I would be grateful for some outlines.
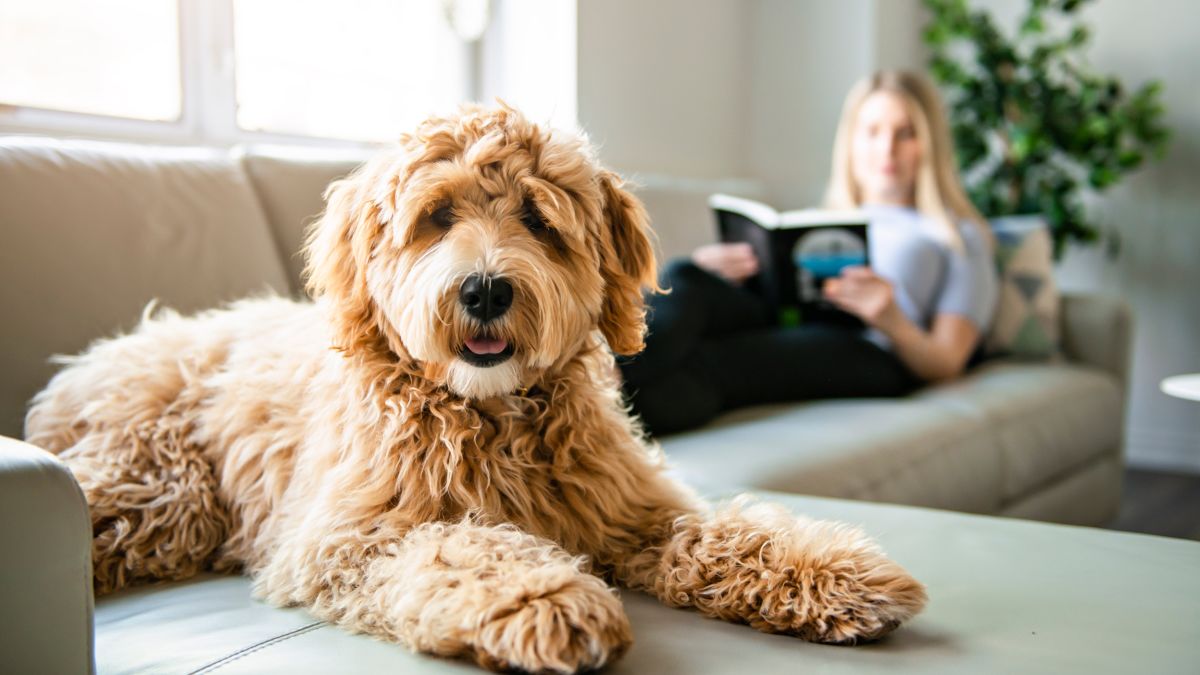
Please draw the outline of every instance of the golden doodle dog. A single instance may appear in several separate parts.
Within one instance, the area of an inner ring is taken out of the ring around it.
[[[315,616],[431,654],[465,656],[488,668],[566,672],[599,667],[618,658],[631,644],[631,628],[612,583],[651,594],[670,606],[820,642],[844,643],[880,637],[922,609],[925,589],[856,529],[794,516],[781,508],[739,500],[714,511],[666,475],[661,457],[625,409],[613,371],[613,354],[636,354],[644,344],[644,291],[659,290],[647,214],[614,173],[601,169],[584,139],[533,124],[512,108],[468,107],[453,116],[428,119],[396,146],[329,188],[326,211],[307,236],[307,284],[315,302],[257,298],[186,318],[170,312],[149,313],[133,334],[97,342],[76,358],[35,398],[27,419],[27,438],[64,458],[85,491],[93,520],[95,588],[104,594],[141,580],[185,578],[203,569],[246,569],[258,596],[278,605],[303,605]]]

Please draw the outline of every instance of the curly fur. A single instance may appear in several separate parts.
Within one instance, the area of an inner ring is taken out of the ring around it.
[[[714,513],[665,474],[661,455],[624,409],[612,371],[612,354],[640,351],[645,330],[643,292],[656,289],[652,236],[644,210],[615,175],[600,168],[583,139],[544,129],[504,106],[433,119],[327,192],[327,210],[307,237],[309,304],[276,298],[248,300],[191,317],[150,311],[134,333],[98,342],[68,364],[35,399],[27,418],[27,439],[61,455],[76,474],[92,507],[96,590],[105,594],[142,579],[184,578],[204,568],[247,570],[259,596],[279,605],[304,605],[316,616],[432,654],[468,657],[489,668],[565,672],[601,667],[631,645],[629,624],[609,581],[651,593],[667,604],[821,642],[849,642],[881,636],[922,609],[924,589],[855,529],[798,518],[778,508],[739,502]],[[477,273],[505,276],[515,288],[511,310],[486,326],[467,314],[456,299],[464,277]],[[513,344],[513,358],[488,369],[459,358],[465,341],[482,333]],[[531,208],[547,227],[528,225]]]

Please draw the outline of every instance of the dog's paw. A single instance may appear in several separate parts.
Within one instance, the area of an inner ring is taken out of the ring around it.
[[[814,578],[807,589],[812,601],[812,610],[798,622],[797,634],[812,641],[833,644],[854,644],[878,639],[888,634],[921,611],[926,601],[925,588],[896,564],[884,559],[863,573],[840,575],[836,573],[824,573],[824,579]]]
[[[764,630],[789,633],[817,643],[850,644],[881,638],[921,611],[927,599],[924,587],[896,563],[883,554],[873,542],[856,530],[826,523],[813,523],[820,529],[828,528],[828,532],[799,551],[789,551],[781,566],[762,572],[761,602],[751,623]]]
[[[481,629],[475,646],[477,663],[486,668],[501,671],[513,670],[536,673],[569,673],[597,669],[619,658],[632,645],[632,634],[626,614],[617,596],[598,578],[588,575],[578,575],[567,584],[550,592],[524,594],[517,597],[511,607],[497,609]]]
[[[659,595],[675,605],[693,604],[705,614],[750,625],[765,632],[792,634],[811,641],[827,643],[853,643],[882,637],[918,613],[927,601],[924,588],[859,530],[841,524],[798,518],[779,506],[738,501],[680,540],[685,544],[673,552]]]

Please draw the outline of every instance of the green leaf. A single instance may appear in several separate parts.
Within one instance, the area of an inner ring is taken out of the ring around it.
[[[1124,170],[1131,170],[1139,166],[1144,159],[1144,155],[1140,152],[1132,150],[1127,150],[1121,152],[1118,156],[1118,165]]]
[[[1026,0],[1027,9],[1013,31],[999,31],[990,12],[970,9],[965,0],[922,0],[932,16],[923,33],[931,43],[930,74],[944,86],[957,159],[962,170],[970,169],[971,184],[966,186],[972,202],[985,214],[996,215],[1032,210],[1041,211],[1052,226],[1056,252],[1069,241],[1095,241],[1098,235],[1083,209],[1081,195],[1086,190],[1106,190],[1151,157],[1162,158],[1171,135],[1165,121],[1161,81],[1153,80],[1133,90],[1116,78],[1091,71],[1081,52],[1093,36],[1075,13],[1092,0]],[[1003,159],[997,162],[989,139],[1002,139]]]
[[[1107,135],[1111,132],[1112,126],[1111,121],[1106,117],[1095,115],[1088,118],[1084,127],[1087,133],[1094,137],[1102,137]]]
[[[937,46],[944,45],[948,40],[948,32],[942,25],[936,24],[932,24],[925,29],[923,33],[923,39],[926,44],[932,46]]]
[[[1118,177],[1117,172],[1105,166],[1097,166],[1092,168],[1088,176],[1090,185],[1098,190],[1103,190],[1115,183]]]
[[[1013,160],[1019,162],[1023,161],[1031,152],[1037,139],[1025,129],[1019,127],[1014,129],[1010,135],[1010,154]]]

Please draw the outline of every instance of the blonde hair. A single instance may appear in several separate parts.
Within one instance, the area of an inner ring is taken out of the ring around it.
[[[857,208],[862,205],[862,192],[853,175],[851,145],[857,115],[864,101],[874,93],[885,92],[898,96],[905,104],[922,148],[915,186],[915,208],[939,226],[938,234],[952,247],[962,251],[963,243],[956,222],[966,219],[979,225],[985,239],[990,245],[991,233],[986,221],[967,197],[955,166],[953,144],[942,101],[935,87],[924,76],[904,71],[880,71],[857,82],[848,94],[844,104],[835,139],[830,179],[825,198],[825,207],[841,209]]]

